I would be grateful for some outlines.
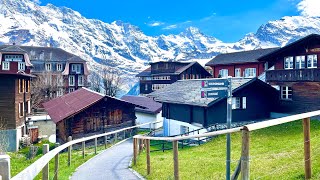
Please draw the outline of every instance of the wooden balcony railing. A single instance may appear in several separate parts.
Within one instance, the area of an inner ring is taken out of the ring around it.
[[[266,72],[266,80],[267,82],[274,81],[293,82],[300,81],[319,82],[320,82],[320,69],[290,69],[288,70],[271,70]]]

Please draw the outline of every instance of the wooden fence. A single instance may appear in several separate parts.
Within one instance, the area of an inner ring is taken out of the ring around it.
[[[73,140],[72,141],[70,136],[69,138],[69,142],[57,147],[54,149],[50,151],[48,146],[44,146],[44,152],[46,152],[44,155],[32,164],[18,174],[11,179],[14,180],[30,180],[34,179],[42,170],[42,176],[43,180],[48,180],[49,178],[49,170],[48,165],[50,161],[54,158],[55,158],[55,175],[54,179],[56,180],[58,179],[59,155],[60,152],[66,149],[68,149],[68,165],[70,166],[72,162],[71,158],[72,156],[72,145],[82,143],[82,154],[84,157],[85,153],[85,142],[87,141],[94,140],[95,148],[95,152],[97,155],[97,139],[103,137],[105,137],[105,145],[107,142],[107,136],[113,135],[117,136],[117,134],[130,130],[141,127],[141,126],[150,125],[150,129],[152,126],[152,124],[160,123],[162,121],[157,121],[155,122],[151,122],[125,128],[114,131],[96,135],[79,139]]]
[[[311,176],[311,163],[310,156],[311,158],[310,141],[310,117],[316,116],[320,116],[320,110],[316,111],[275,119],[251,124],[240,127],[218,131],[201,134],[179,137],[154,137],[139,135],[134,136],[133,147],[134,153],[133,162],[135,166],[138,154],[142,151],[143,147],[147,148],[146,149],[147,163],[147,174],[151,174],[150,153],[150,140],[159,141],[172,141],[173,152],[174,176],[174,180],[179,180],[179,171],[178,148],[178,141],[183,140],[197,138],[209,137],[231,133],[239,132],[242,131],[242,144],[241,159],[239,169],[241,173],[241,180],[250,180],[250,153],[249,155],[250,147],[250,132],[261,129],[282,124],[299,120],[303,119],[304,139],[304,149],[305,171],[305,178],[310,180]],[[240,174],[238,172],[234,174]]]

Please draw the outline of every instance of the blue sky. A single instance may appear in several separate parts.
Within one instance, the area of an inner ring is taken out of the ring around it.
[[[255,32],[260,26],[270,20],[277,20],[284,16],[290,16],[299,15],[300,13],[297,9],[297,5],[301,0],[209,0],[111,0],[40,0],[42,5],[49,3],[59,6],[66,6],[78,11],[85,17],[98,19],[109,23],[118,20],[130,23],[139,27],[145,34],[154,36],[162,34],[177,34],[182,31],[187,27],[192,26],[199,28],[204,33],[217,38],[226,42],[234,42],[240,39],[246,34],[250,32]]]

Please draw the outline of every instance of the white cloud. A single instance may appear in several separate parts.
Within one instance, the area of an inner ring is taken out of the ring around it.
[[[172,24],[174,25],[170,25],[163,28],[164,30],[168,30],[177,28],[178,27],[177,24]]]
[[[320,5],[320,1],[318,0],[304,0],[300,1],[297,5],[297,7],[298,11],[302,14],[300,15],[307,16],[320,16],[320,11],[319,9]]]
[[[164,24],[163,22],[155,21],[156,22],[152,22],[148,24],[149,26],[153,27],[160,26]]]

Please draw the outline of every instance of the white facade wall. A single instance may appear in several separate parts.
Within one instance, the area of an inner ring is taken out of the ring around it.
[[[136,118],[137,116],[136,123],[137,125],[156,121],[162,121],[158,123],[154,125],[153,124],[151,128],[153,129],[157,129],[162,127],[163,125],[163,119],[161,115],[161,111],[157,114],[149,114],[140,112],[136,112]],[[148,125],[144,125],[146,126],[142,126],[141,128],[150,128],[150,126]]]
[[[171,119],[166,119],[167,126],[165,127],[168,129],[163,131],[168,132],[168,134],[166,135],[170,136],[179,135],[186,132],[185,130],[189,131],[198,130],[196,129],[200,129],[202,130],[199,130],[199,134],[206,133],[207,131],[206,129],[201,129],[202,128],[203,128],[202,125],[198,124],[200,125],[191,124],[184,122]],[[196,131],[194,132],[189,134],[189,135],[193,135],[198,134],[198,132]]]

